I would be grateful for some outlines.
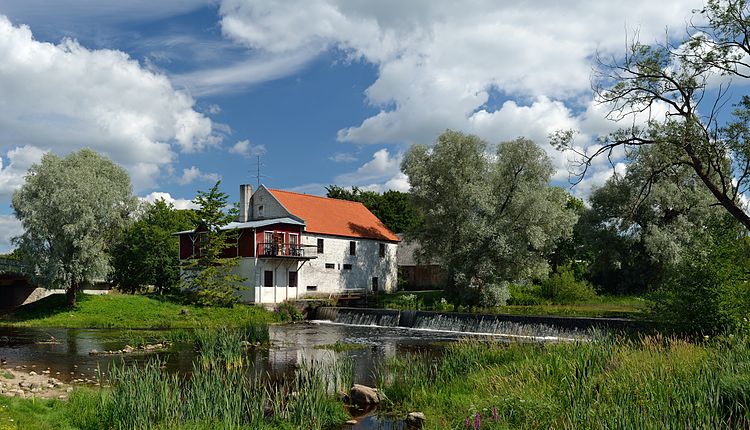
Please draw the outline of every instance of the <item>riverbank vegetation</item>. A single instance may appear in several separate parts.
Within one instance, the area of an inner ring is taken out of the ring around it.
[[[440,136],[434,147],[413,146],[405,156],[402,168],[409,176],[414,200],[424,222],[407,235],[419,242],[417,257],[441,266],[445,269],[444,297],[424,297],[423,305],[436,310],[560,314],[571,316],[623,316],[648,318],[676,330],[715,333],[734,327],[750,312],[750,273],[743,269],[750,264],[750,240],[742,224],[716,204],[714,195],[700,184],[690,167],[677,165],[656,175],[651,164],[670,156],[659,146],[643,146],[628,153],[629,167],[624,174],[616,174],[589,195],[589,206],[548,182],[551,170],[549,157],[528,141],[522,139],[497,145],[497,155],[490,160],[485,155],[489,144],[476,137],[450,131]],[[419,307],[420,296],[407,292],[385,305],[406,308]],[[625,305],[615,296],[640,296],[644,301],[637,306]],[[601,306],[608,301],[619,302],[619,306]]]
[[[129,295],[123,294],[93,295],[80,294],[74,308],[66,308],[64,295],[52,295],[33,303],[21,307],[0,319],[0,325],[28,327],[101,328],[152,329],[214,327],[241,327],[254,323],[268,323],[280,321],[279,315],[260,307],[237,304],[230,307],[217,307],[199,306],[181,303],[162,296]]]
[[[380,376],[380,384],[395,411],[423,411],[428,418],[426,429],[464,429],[467,419],[472,429],[478,413],[481,429],[589,428],[593,429],[616,428],[668,429],[697,428],[746,428],[750,423],[750,344],[747,337],[729,335],[693,342],[677,338],[647,337],[631,340],[607,336],[591,342],[552,344],[539,344],[467,342],[449,346],[443,356],[435,362],[418,355],[393,358]]]
[[[339,360],[331,363],[311,362],[302,363],[292,374],[273,381],[254,369],[245,352],[258,337],[261,326],[246,330],[208,330],[198,333],[196,344],[199,355],[194,362],[189,376],[170,373],[164,369],[159,361],[150,361],[145,365],[121,365],[110,368],[103,382],[104,388],[78,388],[71,393],[69,402],[0,397],[0,429],[76,429],[80,430],[117,429],[235,429],[323,429],[342,424],[350,417],[336,394],[351,387],[352,367],[348,360]]]
[[[445,312],[476,312],[518,315],[548,315],[552,316],[630,318],[637,319],[649,317],[651,304],[646,298],[636,295],[595,295],[586,299],[572,301],[554,302],[540,295],[530,293],[529,290],[538,290],[540,286],[511,286],[510,291],[511,296],[507,305],[503,306],[487,308],[472,308],[449,302],[442,290],[410,291],[402,291],[389,294],[382,294],[376,297],[370,306],[390,309],[434,311]]]

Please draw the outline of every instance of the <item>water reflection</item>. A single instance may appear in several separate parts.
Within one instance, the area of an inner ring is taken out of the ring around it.
[[[342,357],[352,358],[354,382],[369,385],[375,384],[375,370],[386,358],[420,352],[429,356],[439,353],[445,344],[467,337],[464,333],[409,329],[393,327],[353,326],[322,321],[277,325],[269,327],[271,343],[270,348],[250,348],[248,354],[257,375],[266,374],[276,377],[292,373],[296,367],[304,363],[336,360]],[[195,352],[189,346],[153,353],[139,353],[109,356],[103,355],[88,355],[91,350],[103,351],[121,349],[134,337],[147,337],[149,333],[124,330],[86,329],[54,329],[0,328],[0,358],[5,361],[7,367],[25,366],[27,370],[49,369],[51,374],[62,380],[95,377],[97,367],[105,371],[113,363],[136,363],[155,358],[162,360],[168,370],[185,374],[190,373]],[[314,347],[332,344],[337,342],[360,344],[364,347],[339,353]]]
[[[465,333],[390,327],[362,326],[333,323],[329,321],[313,321],[304,323],[270,326],[269,331],[271,343],[270,348],[249,348],[248,359],[253,364],[252,373],[257,377],[264,375],[277,378],[291,375],[298,366],[312,362],[330,362],[346,357],[352,360],[353,382],[372,386],[376,384],[375,372],[387,358],[417,353],[429,358],[437,356],[446,344],[467,337]],[[99,368],[104,373],[114,363],[134,364],[153,359],[160,359],[169,371],[185,374],[190,374],[196,353],[189,345],[160,352],[117,355],[89,355],[91,350],[103,351],[121,349],[134,338],[153,336],[153,332],[137,332],[126,330],[84,329],[37,329],[0,327],[0,362],[2,366],[37,371],[49,370],[50,375],[65,381],[76,379],[97,379]],[[358,424],[342,428],[362,430],[378,429],[385,430],[401,430],[406,428],[400,417],[379,416],[375,411],[361,412],[351,411]],[[339,353],[315,347],[337,343],[358,344],[364,347]],[[508,340],[495,335],[494,340]]]

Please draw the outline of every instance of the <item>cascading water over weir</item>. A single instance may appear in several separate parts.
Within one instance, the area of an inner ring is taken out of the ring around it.
[[[364,326],[374,326],[424,330],[456,332],[472,335],[486,335],[503,336],[511,338],[526,338],[534,340],[572,340],[589,338],[592,330],[598,328],[628,330],[640,327],[633,320],[614,318],[586,318],[489,314],[447,313],[409,310],[321,307],[315,313],[315,319],[341,324]]]

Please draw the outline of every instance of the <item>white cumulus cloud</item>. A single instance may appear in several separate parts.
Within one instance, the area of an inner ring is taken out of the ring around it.
[[[33,164],[39,162],[46,151],[33,146],[28,145],[21,147],[17,147],[7,152],[5,158],[0,158],[0,196],[8,199],[12,193],[23,185],[27,171]]]
[[[136,190],[154,186],[162,168],[174,162],[178,152],[193,152],[218,143],[219,138],[213,133],[211,120],[194,109],[194,100],[186,93],[176,90],[166,76],[149,70],[123,52],[105,49],[88,49],[70,38],[55,44],[35,40],[29,27],[13,25],[5,16],[0,16],[0,107],[0,148],[31,146],[48,148],[61,156],[86,146],[107,155],[130,171]]]
[[[220,175],[216,173],[208,173],[202,172],[199,168],[195,166],[190,166],[192,167],[183,169],[182,175],[176,180],[178,184],[182,185],[186,185],[191,183],[195,181],[215,182],[221,179]]]
[[[228,152],[242,155],[247,158],[265,154],[266,153],[266,149],[264,145],[252,145],[249,140],[245,139],[237,142],[230,148]]]
[[[346,187],[357,186],[363,189],[382,192],[387,190],[408,191],[409,185],[407,176],[400,171],[400,166],[402,158],[401,152],[392,156],[388,149],[384,148],[374,153],[372,159],[366,162],[355,171],[336,176],[334,180],[337,185]]]
[[[395,1],[366,2],[343,0],[303,0],[280,2],[256,0],[222,0],[220,10],[222,30],[225,36],[258,52],[281,55],[304,51],[314,53],[337,49],[350,61],[363,61],[377,66],[377,77],[364,93],[365,101],[378,111],[358,124],[351,124],[338,131],[338,140],[358,144],[430,144],[447,128],[475,134],[493,143],[521,136],[530,137],[549,153],[557,169],[555,179],[562,181],[567,175],[570,155],[554,152],[547,143],[548,132],[572,127],[581,130],[576,142],[582,146],[590,144],[596,135],[611,130],[617,126],[603,119],[604,110],[593,103],[589,84],[595,54],[618,57],[624,54],[626,33],[637,33],[643,42],[663,41],[665,26],[679,37],[692,10],[703,6],[702,0],[666,0],[662,2],[643,0],[624,2],[574,1],[501,2],[484,0],[469,3],[442,1]],[[602,166],[588,181],[594,186],[609,174]],[[353,173],[340,178],[355,183]]]
[[[12,243],[12,238],[16,237],[23,233],[22,223],[13,215],[0,215],[0,253],[5,253],[9,252],[15,247]]]
[[[152,192],[146,196],[138,198],[142,201],[152,203],[158,200],[163,200],[174,205],[175,209],[198,209],[198,205],[187,199],[173,198],[170,193],[166,192]]]

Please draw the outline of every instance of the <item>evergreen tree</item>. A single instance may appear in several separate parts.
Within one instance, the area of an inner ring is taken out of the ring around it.
[[[238,275],[236,271],[240,258],[227,251],[236,249],[238,230],[224,228],[237,217],[237,208],[227,208],[228,195],[218,189],[221,181],[217,181],[215,185],[208,191],[199,191],[194,201],[200,208],[195,211],[200,223],[196,229],[198,236],[198,254],[184,266],[184,289],[190,293],[198,304],[230,306],[239,300],[238,292],[244,289],[242,285],[245,279]]]

